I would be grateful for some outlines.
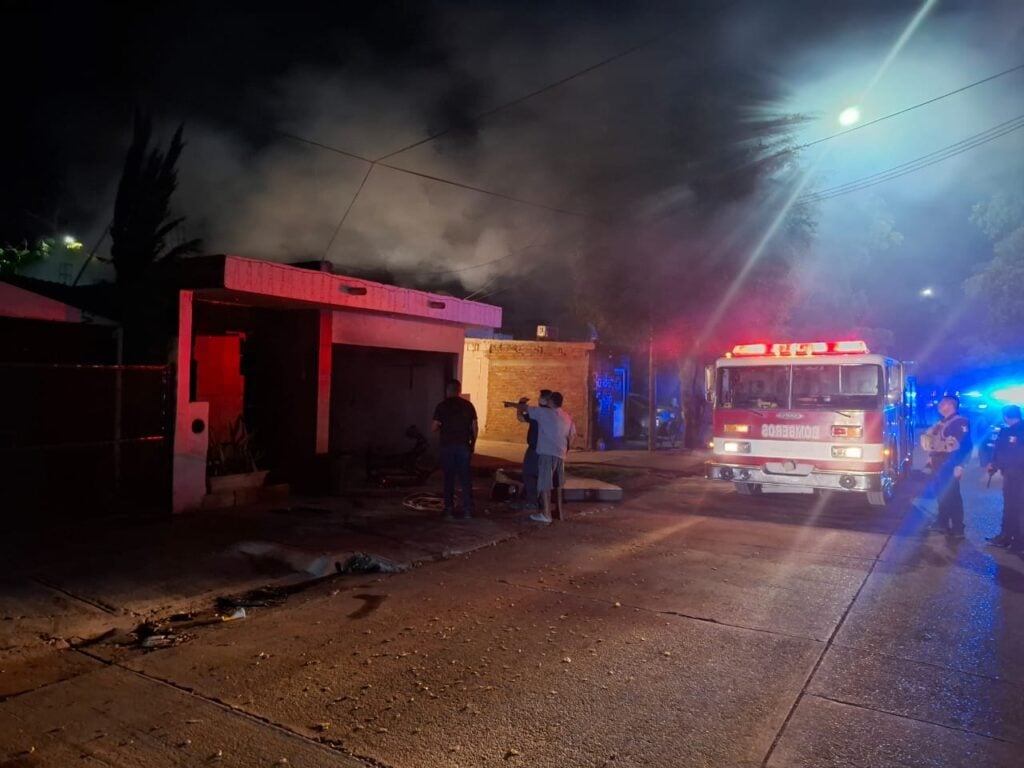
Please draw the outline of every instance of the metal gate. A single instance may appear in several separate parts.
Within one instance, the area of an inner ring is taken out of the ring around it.
[[[17,522],[22,515],[46,511],[48,515],[73,517],[122,510],[157,510],[166,508],[170,495],[172,408],[171,387],[173,379],[170,366],[0,363],[0,493],[5,501],[0,506],[0,518],[6,524]]]

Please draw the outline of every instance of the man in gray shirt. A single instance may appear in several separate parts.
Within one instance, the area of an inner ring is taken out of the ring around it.
[[[537,422],[538,426],[537,454],[538,458],[538,491],[541,497],[543,507],[541,512],[530,516],[531,520],[546,524],[552,522],[551,507],[551,491],[556,491],[557,496],[556,513],[558,519],[562,519],[563,489],[565,476],[564,463],[569,446],[577,433],[573,420],[561,407],[563,403],[563,395],[558,392],[552,392],[549,398],[547,408],[520,404],[519,413]]]

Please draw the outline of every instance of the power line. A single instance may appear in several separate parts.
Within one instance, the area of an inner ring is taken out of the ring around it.
[[[295,134],[277,129],[269,128],[270,132],[283,138],[324,150],[367,163],[371,165],[375,164],[375,161],[367,157],[330,145]]]
[[[817,202],[868,188],[931,166],[961,154],[1013,132],[1024,128],[1024,114],[941,149],[882,171],[830,188],[803,196],[799,202]]]
[[[794,152],[811,147],[816,145],[848,134],[904,114],[917,109],[934,103],[972,88],[1020,70],[1024,69],[1024,63],[968,84],[956,89],[867,122],[859,124],[850,128],[801,145],[792,150]]]
[[[969,148],[973,143],[987,138],[1008,128],[1012,129],[1015,124],[1024,119],[1024,114],[981,132],[914,159],[850,182],[844,183],[817,193],[808,193],[807,198],[821,194],[829,194],[849,186],[853,186],[885,176],[893,172],[897,172],[925,161],[929,161],[933,159],[964,147]]]
[[[417,171],[377,160],[373,160],[326,143],[310,139],[295,134],[274,130],[276,134],[291,140],[367,163],[370,167],[379,166],[401,173],[490,196],[543,210],[570,216],[585,217],[585,213],[546,204],[442,177]]]
[[[523,103],[528,100],[557,88],[616,61],[629,56],[641,50],[665,39],[676,33],[674,29],[626,49],[553,82],[547,84],[535,90],[504,103],[483,111],[472,117],[471,121],[476,122],[484,119]],[[383,161],[433,141],[452,132],[456,127],[450,126],[378,158],[377,161]]]
[[[528,206],[561,214],[579,217],[587,217],[584,213],[541,203],[476,186],[448,179],[377,161],[377,165],[393,170],[425,179],[472,191]]]
[[[949,159],[1015,131],[1024,128],[1024,121],[1002,129],[996,133],[955,148],[951,147],[941,151],[864,178],[802,198],[800,202],[817,202],[864,189],[910,174]]]
[[[375,165],[372,163],[367,166],[366,171],[356,191],[335,228],[330,239],[327,244],[322,259],[325,262],[334,243],[356,201],[360,195]]]

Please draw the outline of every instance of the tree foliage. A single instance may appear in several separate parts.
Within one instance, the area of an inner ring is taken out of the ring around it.
[[[0,276],[14,274],[21,272],[35,264],[51,259],[70,259],[74,253],[82,250],[82,243],[69,237],[61,239],[54,237],[42,237],[31,246],[25,241],[19,246],[3,245],[0,249]]]
[[[177,187],[177,162],[184,147],[182,124],[177,128],[166,152],[149,147],[152,133],[152,120],[138,111],[135,116],[133,138],[128,150],[118,188],[111,231],[111,258],[116,274],[118,284],[130,286],[142,280],[152,265],[161,260],[171,260],[181,255],[196,251],[201,243],[197,240],[189,240],[168,249],[166,240],[184,221],[183,217],[173,218],[171,212],[171,199]]]
[[[0,247],[0,276],[11,275],[22,271],[27,267],[46,259],[48,251],[47,241],[43,240],[37,246],[31,247],[24,243],[20,247],[7,245]]]
[[[990,340],[1019,340],[1020,329],[1024,327],[1024,196],[998,193],[987,200],[974,206],[969,219],[993,240],[993,258],[980,267],[978,271],[966,281],[964,286],[967,293],[983,309],[987,335]]]
[[[166,151],[156,147],[150,148],[152,121],[138,111],[134,120],[133,137],[126,156],[118,188],[111,230],[111,261],[115,270],[120,319],[125,329],[125,353],[130,362],[158,362],[166,353],[166,344],[173,332],[176,308],[173,272],[168,268],[179,256],[199,250],[200,240],[189,240],[168,248],[168,239],[185,219],[172,216],[171,200],[177,185],[177,162],[184,147],[182,125],[177,128]]]

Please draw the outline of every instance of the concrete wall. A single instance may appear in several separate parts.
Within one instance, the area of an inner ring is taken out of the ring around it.
[[[589,356],[594,347],[592,343],[488,340],[467,339],[464,345],[464,389],[472,394],[480,418],[481,438],[486,439],[525,442],[526,427],[516,419],[515,410],[503,408],[503,400],[513,401],[527,395],[535,405],[538,391],[543,388],[559,391],[564,395],[563,408],[573,417],[580,435],[577,445],[587,445],[590,401],[589,386]]]
[[[194,335],[245,332],[247,340],[243,355],[246,415],[257,424],[266,449],[268,466],[294,485],[313,488],[324,474],[332,436],[353,420],[342,411],[340,429],[332,418],[335,398],[346,394],[345,387],[335,383],[333,366],[339,347],[407,351],[410,358],[429,352],[429,386],[414,386],[417,395],[438,401],[446,371],[461,372],[465,327],[499,328],[502,314],[499,307],[349,278],[318,269],[306,269],[224,255],[190,260],[186,286],[194,288],[180,293],[174,468],[174,511],[195,508],[204,491],[208,409],[207,402],[193,402],[192,360]],[[374,390],[360,400],[367,405],[359,415],[376,413],[394,416],[399,425],[429,420],[425,405],[412,414],[398,413],[389,397],[403,394]],[[197,419],[204,423],[202,436],[189,431]],[[412,358],[401,363],[414,373],[421,372]]]
[[[376,315],[342,311],[334,311],[332,323],[332,340],[334,344],[452,353],[462,357],[465,334],[463,326],[421,319],[414,319],[383,315]]]

